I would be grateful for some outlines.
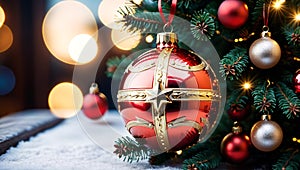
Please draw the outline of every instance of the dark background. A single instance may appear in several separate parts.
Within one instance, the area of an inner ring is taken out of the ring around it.
[[[47,11],[49,5],[47,0],[6,0],[4,1],[0,1],[0,4],[4,10],[6,15],[5,24],[9,26],[13,33],[14,40],[12,46],[6,51],[0,54],[0,64],[9,68],[14,72],[16,79],[16,85],[13,91],[6,95],[0,97],[0,117],[11,113],[27,109],[38,108],[48,108],[48,94],[54,86],[62,82],[72,82],[72,77],[74,66],[66,64],[53,57],[47,49],[42,38],[42,23]],[[111,79],[106,77],[104,73],[106,69],[105,62],[109,57],[129,53],[113,48],[105,57],[105,58],[99,67],[96,81],[101,81],[100,87],[101,91],[108,97],[110,108],[114,108],[111,100],[110,89],[110,83]],[[83,93],[87,93],[89,89],[81,89]],[[98,29],[103,25],[96,19],[98,23]]]

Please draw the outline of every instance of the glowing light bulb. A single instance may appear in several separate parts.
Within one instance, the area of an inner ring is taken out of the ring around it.
[[[295,21],[299,22],[300,20],[300,13],[296,14],[295,15]]]
[[[278,0],[274,2],[273,6],[275,9],[279,9],[283,6],[281,5],[286,1],[284,0]]]
[[[87,34],[80,34],[76,36],[71,40],[71,41],[68,48],[69,54],[73,60],[81,64],[85,64],[91,61],[96,57],[98,50],[98,46],[95,40],[93,37]]]
[[[146,36],[145,41],[148,43],[152,43],[154,39],[155,38],[151,35],[147,35],[149,36]]]
[[[246,90],[247,90],[251,89],[252,85],[250,84],[252,83],[246,82],[241,86]]]
[[[60,118],[69,118],[75,116],[81,109],[83,102],[83,95],[80,89],[75,85],[71,83],[65,82],[57,85],[52,89],[48,97],[48,101],[49,107],[52,113],[56,116]]]

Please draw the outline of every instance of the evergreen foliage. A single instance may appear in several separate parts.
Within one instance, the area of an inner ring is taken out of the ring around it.
[[[156,153],[142,145],[144,144],[128,138],[122,138],[117,141],[116,148],[132,148],[126,152],[119,149],[116,153],[121,157],[130,162],[150,158],[150,163],[155,164],[161,164],[176,157],[181,160],[184,169],[211,169],[217,167],[223,159],[219,150],[222,138],[231,131],[233,121],[226,115],[226,111],[233,106],[243,109],[250,104],[251,106],[251,115],[248,119],[240,123],[246,126],[243,131],[249,135],[252,125],[259,120],[260,114],[274,114],[274,120],[281,126],[284,131],[284,137],[282,145],[272,156],[279,160],[273,164],[273,169],[300,169],[300,160],[299,145],[290,145],[292,137],[299,135],[300,95],[294,92],[292,79],[293,75],[300,67],[300,21],[294,21],[294,12],[299,12],[300,0],[288,0],[283,2],[282,9],[274,9],[273,5],[275,1],[265,0],[252,0],[242,1],[247,4],[249,11],[249,16],[247,21],[244,25],[237,29],[228,29],[221,24],[218,19],[218,8],[224,0],[178,0],[176,15],[190,22],[190,26],[182,26],[181,22],[174,19],[172,24],[174,28],[174,32],[178,34],[179,41],[204,44],[210,42],[214,45],[221,58],[220,63],[220,73],[227,81],[227,100],[224,112],[223,117],[213,135],[205,142],[196,144],[187,149],[182,150],[182,154],[178,155],[174,152],[168,152],[157,155],[151,153]],[[123,16],[119,22],[124,24],[124,28],[133,32],[137,30],[148,33],[155,33],[163,31],[164,24],[157,9],[157,0],[143,0],[141,4],[133,4],[133,0],[129,0],[133,5],[120,9],[119,13]],[[279,43],[282,53],[280,62],[273,68],[265,70],[256,68],[250,61],[248,55],[251,44],[260,37],[264,23],[263,18],[263,4],[265,4],[266,8],[270,7],[269,21],[268,25],[272,34],[271,38]],[[251,160],[262,159],[263,152],[257,150],[251,153]],[[163,0],[163,9],[166,14],[170,9],[171,0]],[[250,81],[252,88],[245,90],[240,87],[246,81]],[[210,49],[200,49],[209,54]],[[191,36],[184,36],[189,32]],[[164,16],[168,19],[168,13]],[[273,161],[265,161],[269,163]]]

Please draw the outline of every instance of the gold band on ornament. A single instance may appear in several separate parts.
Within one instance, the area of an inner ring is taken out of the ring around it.
[[[185,118],[179,118],[167,124],[166,119],[166,115],[165,110],[167,103],[171,103],[173,101],[189,101],[193,100],[206,101],[211,101],[215,97],[212,90],[203,89],[181,88],[166,88],[168,67],[170,60],[170,56],[173,49],[171,48],[166,48],[159,54],[154,75],[154,79],[152,89],[145,89],[141,90],[135,89],[123,90],[119,90],[117,97],[118,97],[118,102],[143,101],[147,103],[151,103],[152,114],[153,124],[147,121],[140,118],[138,118],[135,120],[128,122],[126,126],[128,130],[135,126],[140,126],[150,128],[154,128],[156,136],[157,142],[161,150],[167,151],[171,148],[168,137],[167,128],[182,126],[188,126],[193,127],[198,130],[199,134],[202,130],[202,128],[198,122],[193,121],[189,120],[185,120]],[[183,66],[178,67],[178,65],[171,64],[171,66],[179,69],[192,71],[192,70],[196,71],[201,70],[205,68],[205,64],[202,62],[200,65],[187,67]],[[143,71],[153,67],[153,63],[148,66],[144,68],[140,67],[133,71]]]
[[[213,90],[203,89],[182,88],[167,88],[160,92],[162,93],[159,94],[165,94],[169,100],[170,101],[190,101],[194,100],[205,101],[210,101],[217,96],[214,95],[214,94]],[[157,97],[157,94],[151,93],[152,89],[145,89],[139,90],[132,89],[128,90],[119,90],[117,97],[119,102],[139,101],[143,101],[147,102],[156,97]]]
[[[170,63],[169,61],[168,66],[181,70],[186,71],[194,72],[204,70],[206,69],[207,65],[202,61],[200,64],[193,66],[188,65],[186,62],[183,62],[177,59],[172,59],[174,60],[170,60]],[[144,61],[143,63],[139,63],[139,65],[137,66],[133,66],[133,62],[128,66],[125,72],[129,72],[128,71],[135,73],[139,73],[147,70],[152,68],[156,66],[156,63],[152,61]],[[150,53],[155,51],[157,50],[150,50],[148,53]],[[192,53],[197,56],[199,56],[195,53]],[[147,53],[146,54],[143,55],[147,55]]]

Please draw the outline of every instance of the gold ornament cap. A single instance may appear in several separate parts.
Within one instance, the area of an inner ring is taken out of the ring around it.
[[[89,89],[89,93],[92,94],[98,94],[99,92],[98,84],[96,83],[92,83]]]
[[[271,119],[271,115],[267,114],[261,116],[261,120],[268,121],[272,120]]]
[[[232,128],[232,132],[235,134],[240,134],[242,132],[242,128],[238,122],[234,122],[234,126]]]
[[[171,32],[165,32],[161,33],[158,33],[157,35],[157,39],[156,41],[157,47],[161,48],[166,47],[172,47],[177,46],[178,41],[177,36],[175,33]]]

